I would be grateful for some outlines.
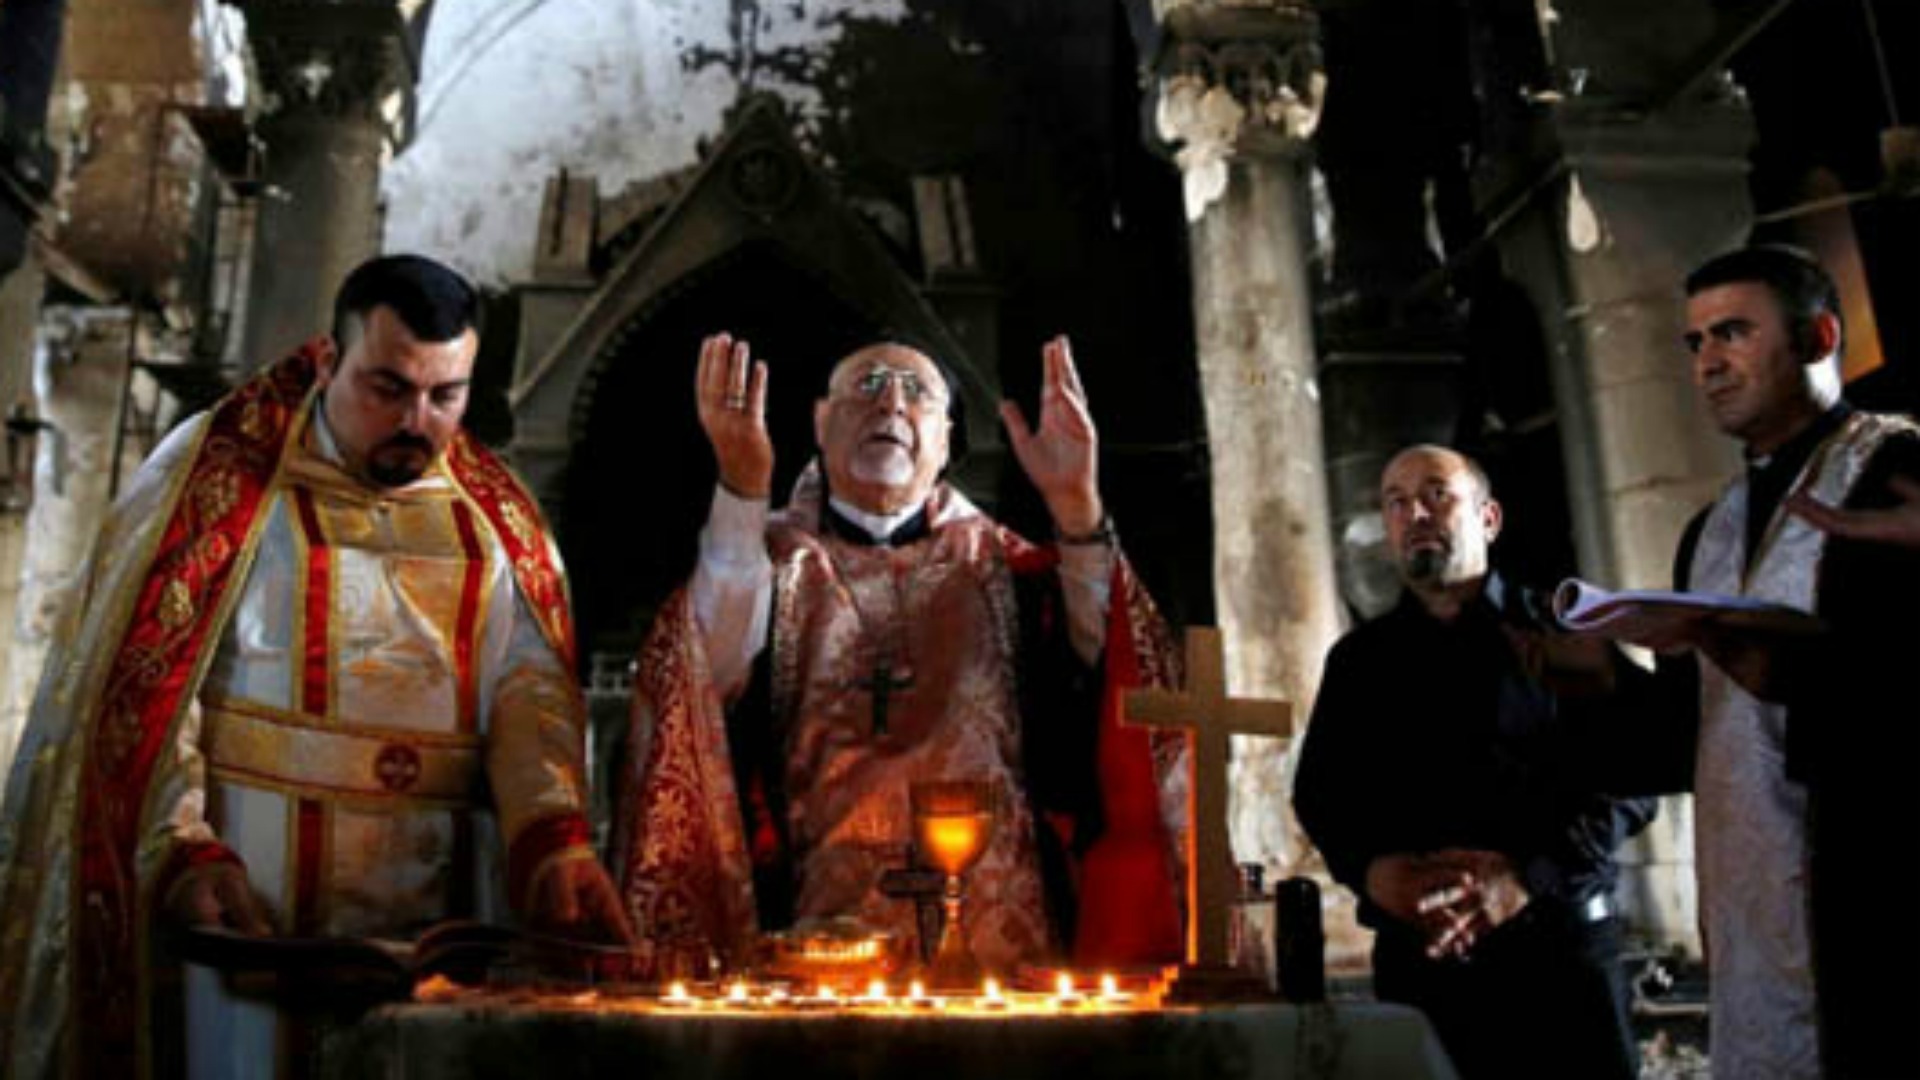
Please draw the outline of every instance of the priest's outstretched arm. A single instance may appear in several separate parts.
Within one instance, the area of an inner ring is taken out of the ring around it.
[[[726,701],[734,700],[748,683],[754,661],[765,646],[769,631],[772,596],[772,567],[763,538],[769,511],[767,501],[739,498],[723,485],[716,488],[707,524],[700,534],[698,559],[690,587],[694,611],[701,628],[716,687]],[[1095,665],[1104,646],[1113,568],[1113,548],[1103,541],[1080,543],[1062,541],[1058,571],[1073,651],[1088,665]]]
[[[749,344],[722,334],[704,340],[695,377],[699,417],[715,453],[719,478],[690,588],[693,610],[701,629],[714,681],[724,701],[742,693],[769,634],[773,571],[765,546],[773,454],[764,414],[769,377],[764,361],[753,361]],[[1091,666],[1103,650],[1114,559],[1097,486],[1097,440],[1066,340],[1050,341],[1043,352],[1045,373],[1039,429],[1030,432],[1015,405],[1002,405],[1021,465],[1047,502],[1061,539],[1059,572],[1070,637],[1077,655]]]
[[[1098,438],[1068,339],[1062,334],[1042,346],[1043,374],[1038,427],[1030,428],[1017,405],[1003,400],[999,410],[1020,467],[1047,504],[1060,540],[1060,574],[1072,643],[1081,660],[1095,664],[1103,648],[1113,568],[1112,530],[1098,487]]]

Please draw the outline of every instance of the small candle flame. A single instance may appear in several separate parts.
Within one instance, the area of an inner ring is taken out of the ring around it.
[[[665,996],[666,1001],[676,1004],[685,1004],[691,1001],[686,985],[682,982],[672,982]]]
[[[728,998],[731,1003],[738,1004],[747,1004],[750,999],[750,991],[745,981],[736,981],[729,987]]]
[[[817,996],[820,1001],[830,1003],[836,1002],[838,999],[837,993],[831,985],[823,983],[817,988]]]
[[[871,1003],[884,1004],[889,1000],[888,988],[884,980],[876,979],[869,982],[866,994],[866,1000]]]
[[[909,986],[908,997],[911,1002],[918,1004],[926,1000],[925,986],[920,980],[912,980]]]
[[[984,979],[983,988],[983,999],[986,1004],[1004,1004],[1005,1000],[998,980],[992,977]]]
[[[1056,977],[1056,994],[1061,997],[1069,997],[1075,995],[1075,989],[1073,979],[1070,973],[1062,972]]]

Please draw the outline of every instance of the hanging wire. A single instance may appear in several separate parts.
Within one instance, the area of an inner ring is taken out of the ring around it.
[[[1885,51],[1880,35],[1873,0],[1861,0],[1861,7],[1872,46],[1884,100],[1890,119],[1890,126],[1898,128],[1901,124]]]

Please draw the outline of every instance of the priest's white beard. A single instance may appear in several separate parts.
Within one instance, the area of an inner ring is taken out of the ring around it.
[[[855,454],[849,469],[850,474],[861,483],[890,487],[904,486],[912,481],[915,471],[915,461],[905,447],[890,443],[873,443],[861,447]]]

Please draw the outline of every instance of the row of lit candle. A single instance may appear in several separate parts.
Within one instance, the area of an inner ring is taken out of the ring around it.
[[[722,995],[696,996],[684,982],[673,982],[660,994],[659,1003],[674,1008],[730,1007],[923,1009],[940,1010],[951,1008],[996,1011],[1035,1006],[1045,1009],[1068,1008],[1082,1005],[1116,1007],[1131,1005],[1135,996],[1120,989],[1116,976],[1102,975],[1097,993],[1081,993],[1070,973],[1060,973],[1051,994],[1010,995],[996,978],[985,978],[978,995],[941,996],[929,994],[923,982],[912,981],[904,994],[896,995],[884,980],[872,980],[863,994],[843,994],[829,984],[820,984],[812,995],[796,995],[780,985],[768,986],[756,994],[756,987],[744,981],[731,982]]]

